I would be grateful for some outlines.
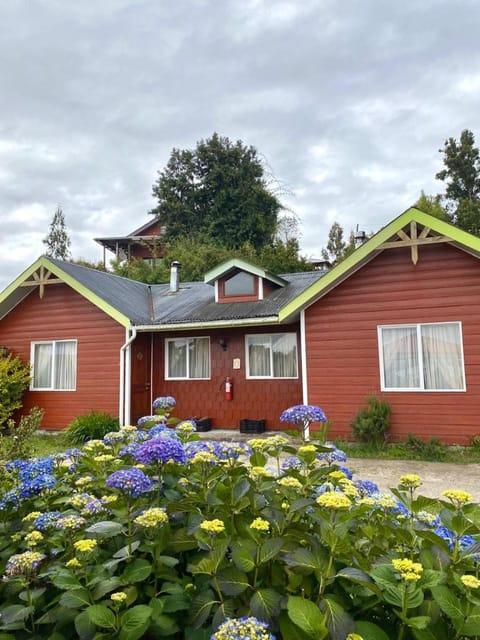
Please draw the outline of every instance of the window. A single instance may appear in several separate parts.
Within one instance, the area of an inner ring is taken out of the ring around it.
[[[77,340],[63,340],[61,341],[45,341],[32,343],[31,348],[32,375],[31,390],[75,390],[76,386],[76,376]]]
[[[202,337],[198,338],[188,338],[166,339],[166,379],[210,379],[210,341],[208,337]]]
[[[422,391],[465,391],[465,383],[461,323],[457,322],[422,324],[378,327],[381,379],[382,390],[401,391],[405,390]]]
[[[246,337],[247,358],[247,378],[298,378],[297,339],[295,333],[288,333],[282,334],[278,334],[270,334],[250,335]]]
[[[227,296],[253,295],[255,293],[254,276],[248,273],[241,271],[224,281],[224,295]]]

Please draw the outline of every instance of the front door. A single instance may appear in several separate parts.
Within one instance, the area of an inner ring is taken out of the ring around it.
[[[142,416],[152,414],[151,399],[151,338],[150,334],[138,334],[131,346],[131,361],[132,365],[131,382],[131,423],[136,424],[138,419]]]

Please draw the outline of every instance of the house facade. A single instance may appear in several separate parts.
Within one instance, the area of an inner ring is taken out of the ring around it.
[[[210,417],[213,427],[238,428],[241,419],[265,420],[267,429],[289,428],[278,421],[282,410],[297,403],[320,405],[331,423],[331,437],[351,437],[350,421],[372,394],[389,402],[392,409],[392,439],[403,439],[410,433],[425,438],[437,436],[450,443],[468,443],[480,430],[476,422],[480,407],[480,240],[415,209],[407,210],[330,271],[277,275],[235,259],[210,270],[203,282],[182,283],[175,265],[170,285],[148,285],[42,256],[0,295],[0,343],[32,364],[33,380],[24,405],[45,408],[44,428],[61,429],[79,414],[98,409],[120,416],[121,423],[130,423],[151,412],[152,399],[162,394],[175,396],[177,417]],[[226,392],[227,381],[234,387],[231,393]]]

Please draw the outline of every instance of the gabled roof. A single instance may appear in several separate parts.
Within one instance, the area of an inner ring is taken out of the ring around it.
[[[240,270],[263,278],[282,287],[286,285],[287,281],[280,277],[260,267],[251,264],[237,258],[234,258],[223,263],[212,269],[205,274],[204,281],[205,283],[210,284],[236,270]]]
[[[161,238],[162,234],[154,233],[145,233],[154,226],[160,223],[157,218],[149,221],[129,234],[123,236],[111,237],[94,238],[94,241],[109,249],[115,253],[116,245],[126,245],[137,242],[145,242],[151,240],[156,240]]]
[[[301,310],[311,305],[353,274],[383,251],[388,249],[410,247],[412,254],[412,258],[414,262],[419,246],[446,242],[479,258],[480,254],[480,239],[442,220],[438,219],[412,207],[404,212],[384,227],[356,250],[319,280],[313,283],[295,298],[283,307],[279,313],[279,322],[286,322],[292,317],[296,316]]]

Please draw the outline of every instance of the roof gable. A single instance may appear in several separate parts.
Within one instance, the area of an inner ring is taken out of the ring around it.
[[[304,308],[310,305],[341,283],[383,251],[388,249],[406,247],[410,248],[413,262],[418,258],[418,249],[421,245],[428,244],[446,242],[479,258],[480,254],[480,239],[446,222],[412,207],[407,210],[388,224],[320,279],[302,292],[279,312],[279,321],[284,322]],[[417,225],[422,227],[420,232]]]
[[[210,284],[236,270],[240,270],[265,279],[281,287],[285,286],[288,282],[284,279],[264,269],[237,258],[233,258],[223,263],[212,269],[205,274],[204,281],[205,283]]]

